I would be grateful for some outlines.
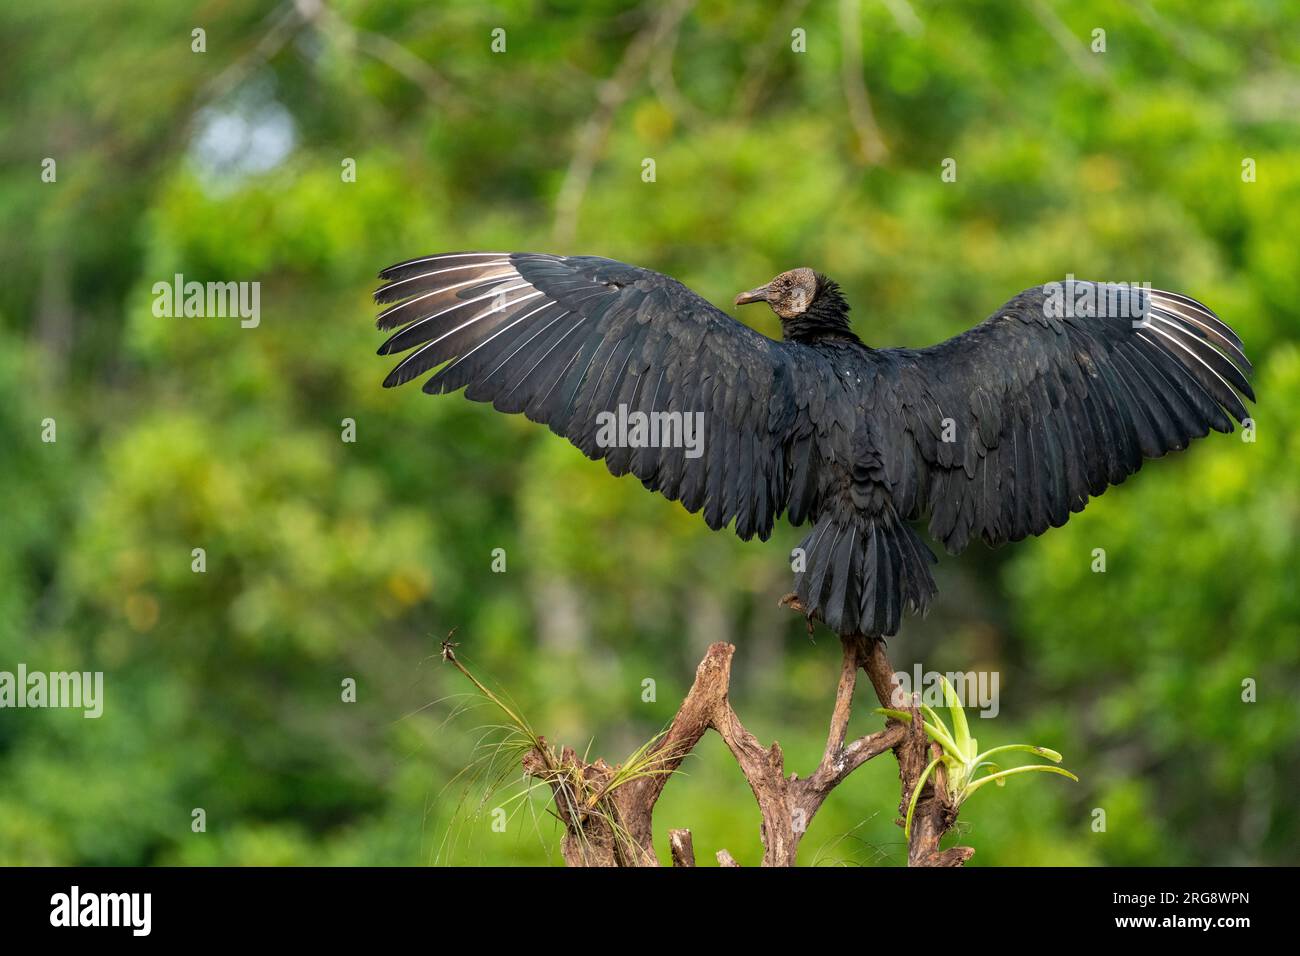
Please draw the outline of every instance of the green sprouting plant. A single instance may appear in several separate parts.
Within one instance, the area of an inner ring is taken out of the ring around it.
[[[940,746],[942,753],[928,764],[918,779],[911,796],[904,823],[905,838],[910,840],[910,829],[918,797],[930,775],[941,762],[945,767],[949,797],[954,807],[958,807],[979,789],[991,782],[1002,788],[1007,777],[1017,774],[1036,771],[1055,773],[1079,781],[1074,774],[1060,767],[1043,764],[1031,764],[1003,770],[987,758],[998,754],[1012,752],[1026,752],[1060,763],[1062,754],[1048,748],[1026,744],[1008,744],[979,753],[976,739],[970,735],[969,726],[960,699],[947,679],[940,676],[944,699],[952,720],[951,731],[936,711],[927,704],[921,704],[924,729],[932,740]],[[910,723],[912,716],[910,712],[886,708],[875,708],[877,713]]]
[[[441,656],[473,684],[481,701],[492,704],[507,717],[507,723],[480,727],[484,734],[475,746],[476,761],[456,775],[470,773],[471,783],[487,781],[478,804],[483,807],[502,788],[507,777],[517,772],[526,754],[535,756],[536,764],[528,773],[532,780],[500,804],[503,809],[531,803],[532,794],[539,789],[551,789],[555,809],[546,810],[580,841],[586,842],[586,820],[600,818],[623,848],[636,853],[638,844],[624,828],[612,798],[619,789],[636,780],[680,772],[670,767],[674,752],[661,746],[666,730],[659,732],[608,773],[590,774],[593,765],[585,760],[567,759],[535,731],[519,709],[481,682],[457,657],[450,633],[441,645]]]

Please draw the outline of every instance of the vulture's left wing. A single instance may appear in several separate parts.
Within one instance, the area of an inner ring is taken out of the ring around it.
[[[467,397],[547,425],[618,476],[631,471],[648,488],[703,514],[711,529],[723,527],[734,518],[737,535],[767,537],[787,500],[786,444],[799,413],[801,355],[798,351],[745,327],[668,276],[607,259],[522,253],[454,253],[414,259],[383,270],[376,301],[393,304],[377,317],[380,330],[398,329],[379,350],[380,354],[408,353],[385,380],[385,386],[396,386],[434,369],[423,391],[436,394],[465,388]]]

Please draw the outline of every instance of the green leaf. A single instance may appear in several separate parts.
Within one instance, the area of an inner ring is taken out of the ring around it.
[[[971,737],[963,706],[950,682],[942,674],[940,678],[945,700],[952,718],[953,736],[963,760],[969,760],[974,756],[974,752],[971,748]]]
[[[966,789],[967,796],[971,795],[982,786],[992,781],[1001,784],[1005,778],[1015,774],[1036,771],[1053,773],[1067,777],[1078,783],[1078,778],[1072,773],[1062,768],[1048,765],[1039,765],[1035,764],[1014,768],[989,775],[971,783]]]
[[[1061,754],[1048,748],[1024,744],[1012,744],[993,748],[978,755],[974,762],[980,762],[997,753],[1010,752],[1027,752],[1051,760],[1055,763],[1059,763],[1063,759]]]
[[[946,727],[932,710],[923,706],[923,710],[930,710],[938,724],[923,720],[923,727],[931,738],[936,742],[948,753],[955,754],[960,758],[961,754],[956,754],[956,745],[947,731]],[[911,723],[911,716],[909,712],[886,708],[878,707],[873,709],[874,713],[895,718],[906,723]]]
[[[910,830],[916,804],[920,793],[930,774],[942,758],[934,758],[927,766],[918,779],[910,799],[905,819],[905,839],[910,841]]]

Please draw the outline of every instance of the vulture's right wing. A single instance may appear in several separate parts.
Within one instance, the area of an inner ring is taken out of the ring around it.
[[[607,259],[520,253],[455,253],[415,259],[383,270],[376,301],[393,304],[378,316],[379,329],[398,329],[379,350],[380,354],[408,353],[383,383],[394,387],[435,368],[423,391],[436,394],[466,388],[467,397],[545,424],[617,475],[632,472],[648,487],[702,515],[714,530],[734,519],[739,537],[768,536],[787,499],[786,442],[816,386],[801,380],[801,352],[740,324],[668,276]]]
[[[1242,399],[1255,400],[1247,376],[1251,371],[1239,336],[1203,304],[1176,293],[1076,282],[1076,296],[1087,294],[1104,307],[1083,310],[1101,314],[1078,315],[1046,286],[1026,290],[977,327],[926,350],[894,349],[879,351],[877,434],[892,449],[888,459],[895,500],[908,518],[930,515],[930,533],[955,554],[977,536],[992,544],[1017,540],[1062,524],[1093,497],[1139,469],[1143,461],[1183,447],[1212,429],[1226,433],[1249,416]]]

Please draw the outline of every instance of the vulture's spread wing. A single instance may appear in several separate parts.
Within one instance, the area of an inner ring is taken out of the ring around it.
[[[408,353],[386,379],[385,386],[399,385],[435,368],[423,391],[437,393],[466,388],[467,397],[545,424],[617,475],[632,472],[647,486],[694,512],[702,508],[709,527],[721,528],[734,518],[739,537],[767,537],[787,498],[784,444],[796,420],[800,356],[792,349],[743,326],[668,276],[607,259],[519,253],[457,253],[415,259],[384,270],[376,301],[393,304],[378,316],[379,329],[398,329],[380,349],[380,354]]]
[[[1202,304],[1179,294],[1093,285],[1094,298],[1108,317],[1061,315],[1061,299],[1045,287],[1026,290],[977,327],[936,346],[920,350],[894,349],[877,352],[881,373],[874,439],[892,451],[884,456],[899,511],[914,519],[929,513],[931,534],[955,554],[978,535],[993,545],[1061,525],[1090,499],[1138,470],[1143,461],[1183,447],[1212,429],[1228,432],[1248,415],[1241,396],[1255,401],[1246,376],[1251,370],[1238,335]]]

